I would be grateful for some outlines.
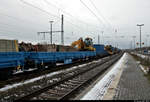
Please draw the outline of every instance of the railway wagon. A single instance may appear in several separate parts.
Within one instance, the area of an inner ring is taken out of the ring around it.
[[[23,69],[34,68],[42,69],[46,66],[50,67],[56,65],[56,63],[57,63],[61,62],[65,64],[69,64],[76,60],[84,60],[88,58],[88,59],[99,56],[99,57],[103,57],[109,55],[104,49],[104,45],[97,45],[99,44],[93,46],[96,48],[96,51],[84,51],[66,52],[0,52],[0,79],[6,78],[6,79],[12,75],[14,69],[15,70],[19,69],[23,71],[25,70]]]
[[[10,77],[13,73],[14,70],[22,69],[20,70],[24,71],[24,69],[33,68],[39,68],[37,69],[45,68],[45,66],[50,66],[54,65],[58,62],[63,62],[65,64],[73,63],[71,62],[74,60],[89,58],[96,56],[96,52],[92,51],[81,51],[83,52],[77,51],[79,52],[0,52],[0,79],[6,79]]]
[[[11,76],[12,72],[14,69],[18,69],[24,66],[24,54],[21,52],[0,52],[0,78],[2,78],[2,79],[6,77]]]
[[[55,63],[60,63],[60,62],[65,64],[69,64],[73,62],[75,60],[90,58],[94,57],[95,55],[96,57],[96,52],[92,51],[79,51],[77,52],[28,52],[28,55],[30,56],[26,56],[26,58],[25,67],[23,68],[28,69],[30,66],[30,68],[32,67],[36,67],[40,69],[45,68],[45,66],[52,67],[50,66],[54,66],[57,64]]]
[[[100,44],[94,44],[93,46],[96,50],[96,55],[99,57],[104,57],[109,55],[109,53],[105,50],[104,49],[104,45]]]

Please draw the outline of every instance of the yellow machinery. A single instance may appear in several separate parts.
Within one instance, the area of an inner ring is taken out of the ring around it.
[[[87,37],[83,42],[83,40],[81,37],[79,40],[75,41],[70,45],[73,47],[78,47],[76,48],[80,51],[94,51],[97,49],[93,48],[93,44],[92,39]]]
[[[104,51],[105,49],[109,54],[113,55],[111,54],[114,54],[112,48],[112,46],[111,45],[107,45],[104,47]]]

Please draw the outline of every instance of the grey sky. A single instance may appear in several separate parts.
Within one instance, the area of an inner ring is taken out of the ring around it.
[[[0,38],[11,39],[17,39],[21,41],[36,42],[41,42],[43,36],[37,36],[37,32],[42,31],[49,31],[49,21],[54,19],[53,30],[60,30],[60,18],[61,14],[64,14],[65,34],[65,44],[69,44],[80,37],[84,38],[89,36],[93,38],[95,43],[97,43],[97,37],[99,33],[101,37],[101,43],[114,45],[115,41],[122,48],[127,48],[131,47],[131,41],[133,42],[132,36],[136,36],[137,43],[139,40],[139,28],[135,25],[142,23],[146,24],[142,29],[142,40],[146,43],[146,35],[150,35],[149,27],[150,23],[149,21],[150,13],[149,14],[150,6],[150,0],[90,0],[81,0],[99,17],[100,21],[78,0],[22,0],[33,5],[45,11],[49,12],[49,14],[43,12],[38,9],[24,3],[19,0],[0,0]],[[53,34],[53,43],[60,44],[60,33],[56,33],[58,34]],[[104,31],[104,38],[102,38],[101,31]],[[49,41],[49,35],[46,36],[46,41]],[[96,6],[97,10],[95,8],[92,3]],[[119,36],[124,36],[124,38],[118,37]],[[117,33],[115,33],[115,29],[117,29]]]

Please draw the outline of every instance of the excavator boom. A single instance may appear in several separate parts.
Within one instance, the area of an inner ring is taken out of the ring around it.
[[[95,48],[93,48],[93,43],[91,38],[86,38],[84,42],[82,38],[78,39],[80,40],[75,41],[70,45],[73,47],[78,47],[76,48],[80,51],[95,51]]]

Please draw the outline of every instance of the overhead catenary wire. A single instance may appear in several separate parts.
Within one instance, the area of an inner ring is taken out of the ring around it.
[[[38,30],[35,28],[27,27],[23,27],[23,25],[20,25],[8,24],[1,22],[0,21],[0,26],[13,29],[14,28],[18,28],[20,31],[21,27],[23,29],[29,29],[33,31],[34,30]]]
[[[21,37],[23,33],[25,37],[26,35],[28,35],[23,32],[21,31],[23,30],[18,31],[20,30],[9,29],[9,31],[7,27],[0,27],[0,31],[7,32],[8,32],[12,35],[16,35],[17,36],[21,35]],[[29,34],[29,36],[30,36],[30,35]]]
[[[4,16],[14,20],[18,22],[21,21],[21,23],[30,23],[33,21],[26,21],[28,20],[17,18],[19,17],[11,16],[9,15],[1,12],[0,15],[0,16]],[[6,25],[10,25],[11,26],[10,24],[4,24]],[[34,23],[36,23],[36,22],[32,22]],[[11,25],[13,26],[15,26],[15,25]],[[43,25],[42,27],[44,28]],[[17,26],[18,26],[18,25],[17,24]],[[20,27],[20,26],[19,25],[19,27]],[[33,27],[33,26],[32,25],[32,27]]]
[[[29,3],[24,1],[25,0],[20,0],[21,2],[26,4],[41,11],[42,12],[47,13],[49,15],[53,15],[55,17],[60,18],[58,16],[54,15],[47,11],[40,8]],[[76,25],[69,21],[65,20],[67,22],[68,22],[75,27],[77,27],[75,28],[80,30],[81,27]]]
[[[37,9],[40,10],[40,11],[52,16],[60,19],[60,17],[52,14],[49,12],[47,12],[47,11],[40,8],[29,3],[24,1],[25,0],[20,0],[21,2],[32,7]]]
[[[40,11],[52,16],[60,19],[60,17],[52,14],[49,12],[40,8],[29,3],[24,1],[25,0],[20,0],[21,2],[30,6],[39,10],[40,10]],[[69,21],[65,20],[67,22],[68,22],[74,26],[75,26],[80,29],[80,26],[78,26]]]
[[[16,21],[23,21],[23,23],[27,21],[21,18],[11,16],[7,15],[9,18],[16,19]],[[71,21],[66,21],[66,22],[70,22],[68,24],[71,24],[73,26],[79,29],[79,30],[81,30],[81,26],[79,25],[74,24]],[[25,0],[20,0],[20,1],[25,1]],[[44,10],[40,8],[41,10]],[[52,13],[48,14],[49,15]],[[44,11],[45,11],[45,10]],[[43,12],[43,11],[42,11]],[[48,11],[47,11],[48,12]],[[46,13],[46,12],[45,12]],[[57,15],[56,15],[57,16]],[[59,17],[58,17],[59,18]],[[22,23],[22,22],[21,22]],[[21,26],[22,26],[22,25]],[[13,27],[13,26],[12,26]],[[19,27],[20,27],[20,26]],[[28,26],[27,26],[28,27]],[[14,28],[15,28],[15,27]]]
[[[25,0],[21,0],[19,0],[24,2],[22,3],[24,3],[39,10],[42,12],[49,14],[47,15],[53,15],[47,11],[40,8],[31,4],[24,1]],[[75,27],[80,30],[81,30],[81,27],[77,25],[76,25],[71,22],[67,20],[64,20]],[[58,18],[60,18],[54,15],[53,16]]]
[[[75,18],[77,20],[81,23],[82,21],[82,23],[87,25],[88,23],[85,22],[75,17],[69,13],[62,9],[51,3],[46,0],[44,0],[46,4],[47,3],[49,5],[51,5],[56,8],[61,10],[63,12],[71,17]]]
[[[20,36],[21,37],[23,35],[17,35],[21,33],[19,32],[12,31],[8,30],[10,31],[6,30],[2,29],[4,30],[0,30],[0,35],[3,36],[9,36],[7,35],[12,36],[18,36],[16,37]],[[13,33],[12,34],[12,32],[13,32]]]
[[[44,0],[45,3],[58,9],[59,10],[61,10],[64,14],[69,15],[67,16],[69,17],[65,16],[70,19],[69,16],[72,18],[73,18],[79,22],[79,23],[84,24],[84,25],[90,27],[88,26],[93,27],[95,29],[99,30],[97,26],[96,25],[92,25],[85,22],[75,17],[71,14],[68,12],[67,12],[61,8],[57,6],[52,3],[51,4],[48,0]],[[71,22],[67,21],[70,23],[80,29],[81,29],[81,27],[76,25]],[[85,27],[86,31],[88,30],[86,29]],[[95,26],[96,27],[94,27],[94,26]]]
[[[92,27],[95,26],[94,28],[96,29],[97,28],[98,28],[98,26],[89,24],[75,17],[71,14],[68,12],[67,12],[64,10],[49,2],[48,1],[49,0],[44,0],[48,2],[46,3],[50,3],[48,4],[53,6],[54,7],[55,7],[63,12],[71,17],[72,17],[79,21],[80,22],[84,23],[85,25],[86,23],[86,27],[87,25]],[[57,2],[56,2],[57,4],[59,3]],[[96,27],[96,28],[95,28],[95,27]]]
[[[99,9],[98,11],[98,9],[95,4],[94,4],[92,0],[89,0],[96,10],[97,12],[104,20],[106,22],[113,28],[111,23],[107,20],[106,19],[102,14],[100,11]]]
[[[80,1],[81,3],[94,15],[101,25],[101,22],[104,27],[105,27],[105,25],[102,21],[90,8],[81,0]]]
[[[54,15],[49,12],[38,7],[31,4],[27,2],[23,1],[25,0],[19,0],[24,2],[23,3],[27,4],[28,5],[33,7],[34,8],[38,9],[42,12],[47,13],[49,15],[53,15],[55,17],[60,18],[58,16]],[[75,24],[74,24],[66,19],[65,21],[69,23],[73,26],[80,30],[81,30],[81,27]]]
[[[0,31],[3,31],[3,32],[9,32],[12,33],[12,35],[14,35],[14,33],[18,34],[19,33],[21,32],[13,31],[13,30],[6,30],[6,29],[2,29],[0,28]],[[13,33],[12,32],[13,32]]]
[[[26,21],[27,21],[27,20],[22,18],[16,17],[11,15],[11,16],[5,13],[1,12],[0,11],[0,15],[3,16],[13,19],[17,21],[24,21],[22,22]],[[35,23],[37,22],[29,21],[29,19],[28,22],[32,23],[30,22]],[[2,12],[2,9],[1,10]]]
[[[81,27],[74,24],[72,22],[68,21],[65,20],[66,22],[69,22],[69,24],[70,24],[76,27],[76,28],[78,28],[79,30],[81,30]],[[47,12],[44,12],[44,13],[47,13]],[[28,5],[31,6],[31,5]],[[41,8],[40,9],[41,9]],[[42,11],[43,12],[43,11]]]

